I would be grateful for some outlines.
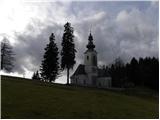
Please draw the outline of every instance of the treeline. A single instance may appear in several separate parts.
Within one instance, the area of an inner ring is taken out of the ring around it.
[[[107,72],[111,75],[112,79],[112,86],[115,87],[128,87],[141,86],[145,86],[155,90],[158,90],[159,88],[159,62],[158,58],[152,57],[154,58],[148,57],[144,58],[140,58],[137,60],[136,58],[132,58],[131,61],[125,64],[124,63],[120,58],[116,59],[114,63],[109,67],[106,67],[106,74]]]

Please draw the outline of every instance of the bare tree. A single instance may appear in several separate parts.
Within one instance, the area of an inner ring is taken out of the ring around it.
[[[14,57],[12,56],[16,54],[13,53],[12,46],[11,47],[10,43],[7,38],[4,38],[1,42],[1,70],[4,70],[8,72],[11,72],[14,66],[13,61],[14,63]]]

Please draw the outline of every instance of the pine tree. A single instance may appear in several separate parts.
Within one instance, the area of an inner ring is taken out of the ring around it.
[[[11,72],[14,66],[13,64],[14,60],[13,54],[14,56],[15,54],[13,52],[12,47],[9,42],[6,38],[4,38],[1,43],[1,70],[5,70],[7,72]]]
[[[75,63],[76,63],[75,59],[75,55],[76,51],[74,42],[73,27],[71,27],[71,24],[67,22],[64,26],[65,29],[64,32],[62,40],[62,45],[61,43],[62,47],[61,56],[62,56],[61,61],[61,66],[62,70],[66,69],[67,71],[67,84],[69,84],[69,71],[71,68],[72,70]]]
[[[44,57],[41,65],[41,73],[42,79],[46,81],[46,80],[50,82],[55,81],[55,80],[57,77],[59,73],[59,69],[58,54],[59,53],[58,50],[57,46],[55,42],[55,37],[53,33],[52,33],[49,39],[50,40],[45,49]]]

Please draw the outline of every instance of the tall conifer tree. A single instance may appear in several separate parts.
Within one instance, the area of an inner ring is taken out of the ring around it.
[[[42,79],[47,80],[50,82],[52,81],[56,81],[54,80],[56,79],[59,72],[57,71],[59,71],[58,52],[59,54],[57,46],[55,42],[55,37],[53,33],[52,33],[49,39],[50,40],[45,49],[44,57],[41,65],[41,73]]]
[[[64,32],[62,40],[62,45],[61,43],[62,47],[61,56],[62,56],[61,61],[61,66],[62,70],[66,69],[67,71],[67,84],[69,84],[69,71],[71,68],[72,70],[75,63],[76,63],[75,59],[75,55],[76,51],[74,42],[73,27],[71,27],[71,24],[67,22],[64,26],[65,30],[64,28]]]

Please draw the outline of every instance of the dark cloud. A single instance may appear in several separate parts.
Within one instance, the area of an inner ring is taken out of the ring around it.
[[[55,24],[56,25],[49,26],[43,29],[38,35],[34,36],[31,35],[33,34],[28,34],[26,35],[22,33],[23,34],[16,34],[18,42],[14,48],[14,50],[16,53],[16,62],[15,69],[19,72],[23,73],[24,72],[24,68],[26,68],[30,71],[34,71],[38,69],[41,63],[43,56],[44,52],[44,48],[45,48],[49,41],[49,36],[50,36],[52,32],[57,31],[55,32],[56,36],[56,42],[60,47],[61,37],[59,33],[58,35],[58,31],[61,30],[61,26],[59,26]],[[31,26],[32,27],[33,26],[29,25],[29,30]],[[31,30],[33,30],[34,28]]]

